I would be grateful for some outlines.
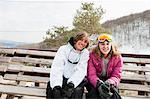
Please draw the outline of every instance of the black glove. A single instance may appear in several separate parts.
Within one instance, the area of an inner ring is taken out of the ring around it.
[[[52,97],[55,98],[60,98],[58,99],[62,98],[62,88],[60,86],[56,86],[53,88],[53,92]]]
[[[66,85],[65,89],[65,93],[68,98],[70,98],[72,94],[74,91],[74,84],[70,82]]]
[[[105,89],[104,87],[105,91],[111,91],[111,87],[112,85],[110,83],[106,82],[104,82],[104,85]]]
[[[52,97],[52,88],[50,86],[50,81],[47,82],[46,95],[46,99],[51,99]]]
[[[102,81],[97,80],[96,88],[97,86],[97,88],[101,85],[105,83]]]
[[[119,94],[118,89],[113,85],[109,85],[111,86],[110,89],[113,94],[111,98],[109,99],[122,99],[121,95]]]
[[[103,82],[102,81],[98,87],[97,85],[97,89],[100,97],[104,97],[102,99],[110,98],[110,97],[114,94],[110,92],[110,88],[109,84]]]

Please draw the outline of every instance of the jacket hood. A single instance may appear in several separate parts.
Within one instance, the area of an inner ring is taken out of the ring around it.
[[[71,37],[68,42],[69,42],[71,46],[75,49],[74,45],[75,45],[74,41],[74,37]]]

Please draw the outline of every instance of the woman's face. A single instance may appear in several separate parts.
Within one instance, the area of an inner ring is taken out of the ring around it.
[[[111,43],[106,41],[99,43],[99,47],[101,52],[106,56],[107,56],[111,49]]]
[[[76,50],[80,51],[87,46],[88,42],[88,37],[83,37],[83,39],[82,40],[78,40],[75,44],[75,46]]]

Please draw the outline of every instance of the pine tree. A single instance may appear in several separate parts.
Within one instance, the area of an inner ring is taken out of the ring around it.
[[[82,3],[81,9],[76,11],[78,12],[77,13],[74,18],[73,22],[73,26],[74,26],[76,30],[85,31],[89,33],[90,34],[97,33],[101,32],[102,29],[100,23],[101,18],[104,13],[103,9],[101,7],[97,8],[94,8],[94,3]]]

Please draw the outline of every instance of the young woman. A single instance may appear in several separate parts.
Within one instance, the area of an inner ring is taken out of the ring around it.
[[[117,91],[114,89],[119,86],[118,85],[120,81],[121,77],[123,62],[123,60],[119,52],[118,51],[117,47],[114,45],[113,44],[113,40],[111,36],[112,35],[106,34],[101,34],[98,38],[98,42],[96,47],[94,48],[90,54],[90,57],[88,63],[87,80],[88,78],[89,85],[87,88],[88,91],[87,98],[94,99],[120,99],[121,97],[119,96],[116,98],[117,97],[116,94],[118,95]]]
[[[47,90],[46,95],[47,93],[47,99],[53,99],[57,98],[62,99],[63,97],[67,97],[70,99],[81,99],[84,91],[84,79],[87,73],[87,64],[89,57],[89,52],[86,48],[88,47],[89,43],[89,41],[88,36],[86,32],[79,32],[81,33],[77,33],[76,36],[70,38],[68,44],[61,46],[58,50],[56,54],[51,67],[50,78],[50,82],[48,83]]]

